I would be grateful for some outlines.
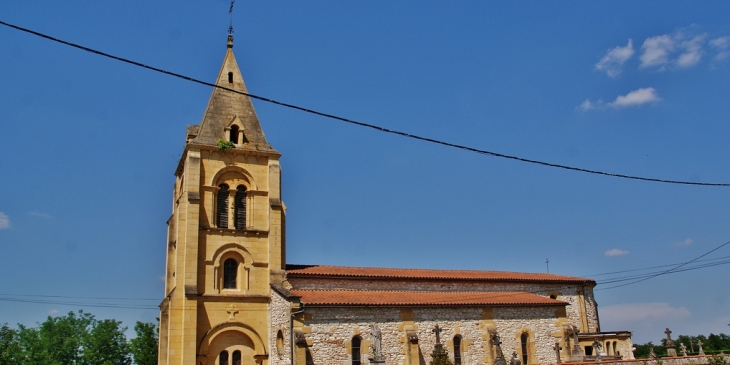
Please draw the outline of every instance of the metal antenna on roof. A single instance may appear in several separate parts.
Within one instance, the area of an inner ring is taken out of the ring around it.
[[[547,257],[545,262],[546,264],[547,273],[549,273],[549,261]]]
[[[232,17],[233,10],[234,6],[235,0],[231,0],[229,10],[229,23],[228,34],[231,35],[233,34]]]

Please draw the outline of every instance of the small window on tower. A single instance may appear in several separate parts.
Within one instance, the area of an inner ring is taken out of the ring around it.
[[[230,135],[229,137],[230,141],[234,143],[234,144],[238,144],[239,138],[239,127],[235,125],[233,125],[230,130]]]
[[[227,259],[224,263],[223,286],[224,289],[237,289],[237,280],[238,262],[234,259]]]
[[[232,72],[228,72],[228,81],[229,83],[233,83],[233,74]]]

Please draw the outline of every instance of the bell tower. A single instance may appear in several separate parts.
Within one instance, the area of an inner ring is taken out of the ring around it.
[[[186,144],[175,173],[172,214],[168,221],[165,291],[165,297],[161,304],[160,323],[159,363],[200,365],[225,364],[268,364],[270,283],[279,283],[285,276],[285,208],[281,198],[281,180],[280,155],[267,141],[251,102],[245,84],[233,53],[233,38],[229,34],[227,50],[213,90],[201,123],[187,128]]]

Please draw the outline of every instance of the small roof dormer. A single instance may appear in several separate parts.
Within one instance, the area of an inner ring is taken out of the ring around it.
[[[255,111],[250,97],[246,95],[248,91],[232,50],[233,46],[233,37],[229,34],[226,54],[215,84],[220,87],[214,88],[198,130],[194,138],[190,138],[189,142],[195,144],[216,145],[218,138],[234,142],[238,148],[277,152],[268,144]],[[233,132],[237,129],[238,142],[231,140]]]

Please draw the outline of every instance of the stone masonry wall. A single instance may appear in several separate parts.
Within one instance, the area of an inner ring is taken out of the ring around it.
[[[709,364],[708,360],[706,356],[689,356],[685,357],[664,357],[659,359],[661,363],[656,360],[642,359],[638,359],[615,361],[593,362],[571,363],[569,364],[574,365],[633,365],[702,365]],[[730,355],[724,355],[726,362],[730,363]]]
[[[269,304],[269,322],[270,326],[267,346],[270,350],[269,365],[290,365],[290,342],[291,338],[289,330],[290,312],[290,303],[273,289],[271,292],[271,300]],[[280,329],[283,333],[283,345],[280,350],[277,345],[277,334]]]
[[[490,292],[511,291],[524,291],[546,296],[557,293],[557,300],[563,301],[569,304],[566,308],[567,321],[581,329],[580,298],[578,292],[581,286],[573,284],[513,283],[492,283],[488,282],[409,280],[405,281],[357,279],[353,280],[341,279],[289,277],[289,281],[295,288],[305,290],[335,290],[339,289],[350,290],[433,291],[486,291]],[[588,332],[596,332],[599,327],[597,310],[591,287],[586,287],[585,304],[588,328]]]
[[[462,353],[462,365],[476,365],[485,364],[491,349],[487,329],[489,324],[495,327],[503,342],[502,347],[504,353],[507,357],[514,351],[519,352],[519,337],[524,332],[530,333],[534,341],[533,350],[530,356],[537,358],[529,363],[548,363],[555,362],[555,356],[552,347],[556,339],[553,334],[562,329],[556,326],[555,307],[497,307],[491,309],[492,318],[484,319],[484,308],[470,307],[412,308],[412,318],[402,321],[402,309],[393,307],[358,307],[334,308],[320,307],[307,309],[307,319],[305,324],[310,330],[306,337],[313,343],[310,349],[314,365],[351,364],[350,342],[354,336],[359,335],[363,341],[363,364],[368,364],[367,359],[371,350],[365,346],[371,344],[370,325],[375,323],[382,331],[382,347],[387,365],[402,365],[407,364],[405,353],[406,325],[415,330],[418,336],[422,364],[427,364],[435,344],[435,336],[432,330],[437,325],[444,330],[440,335],[443,343],[453,359],[452,342],[455,335],[460,335],[466,347]]]

